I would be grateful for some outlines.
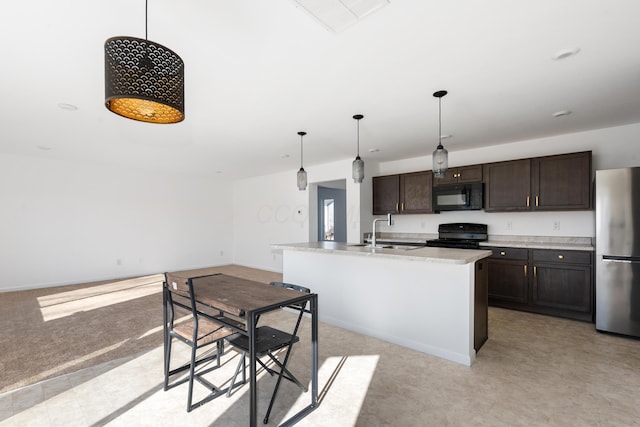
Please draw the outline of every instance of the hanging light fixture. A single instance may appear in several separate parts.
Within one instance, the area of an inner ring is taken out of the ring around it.
[[[442,137],[441,126],[441,100],[448,92],[444,90],[434,92],[433,96],[439,98],[439,130],[438,137],[439,143],[436,149],[432,154],[433,166],[433,173],[435,178],[443,178],[448,168],[448,152],[443,146],[441,142]]]
[[[176,123],[184,120],[184,64],[181,58],[171,50],[147,39],[147,21],[148,1],[145,1],[145,39],[124,36],[109,38],[105,43],[105,106],[112,112],[131,119],[153,123]]]
[[[301,131],[296,134],[300,135],[300,149],[301,153],[300,157],[301,161],[301,166],[297,174],[297,183],[298,189],[302,191],[306,189],[307,185],[307,174],[303,167],[303,136],[306,135],[306,132]]]
[[[357,122],[357,155],[355,159],[352,164],[352,176],[355,183],[362,183],[364,176],[364,161],[360,158],[359,153],[359,121],[365,116],[359,114],[352,116]]]

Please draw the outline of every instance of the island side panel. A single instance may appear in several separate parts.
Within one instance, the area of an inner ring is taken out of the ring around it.
[[[352,256],[347,254],[283,250],[283,277],[286,282],[297,283],[311,288],[319,296],[319,317],[321,321],[470,366],[476,356],[473,347],[474,291],[474,264],[456,264],[407,260],[402,257]]]

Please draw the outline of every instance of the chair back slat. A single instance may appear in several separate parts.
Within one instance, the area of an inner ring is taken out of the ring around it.
[[[183,277],[170,273],[165,273],[165,282],[167,283],[167,287],[170,292],[177,293],[189,298],[191,293],[190,291],[189,280],[188,278]]]
[[[305,313],[310,313],[309,308],[307,310],[308,302],[306,300],[300,303],[291,304],[286,307],[299,312],[295,326],[292,335],[297,335],[297,332],[301,323],[302,318]],[[276,281],[272,281],[269,285],[280,287],[297,291],[303,293],[310,294],[311,290],[308,288],[300,285]]]
[[[300,285],[276,281],[272,281],[274,282],[270,282],[270,285],[288,289],[294,290],[299,292],[308,294],[312,291],[308,288]],[[287,307],[295,310],[310,313],[310,310],[307,309],[308,301],[305,301],[300,303],[287,305]]]

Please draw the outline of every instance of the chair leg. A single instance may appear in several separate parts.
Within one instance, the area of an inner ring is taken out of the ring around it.
[[[227,393],[227,397],[230,397],[232,390],[238,386],[242,385],[246,383],[246,367],[245,363],[246,353],[242,353],[240,357],[241,357],[239,361],[233,376],[232,377]],[[236,385],[235,381],[239,373],[242,369],[242,382]]]
[[[192,409],[193,384],[195,375],[196,355],[196,345],[192,346],[190,369],[189,378],[188,399],[187,408],[187,412],[190,412]]]
[[[172,338],[170,337],[165,337],[164,354],[164,391],[167,391],[169,387],[168,388],[169,382],[170,362]]]
[[[280,367],[280,370],[268,408],[266,412],[264,420],[263,419],[264,424],[267,424],[280,384],[283,377],[287,378],[296,384],[302,389],[306,392],[307,390],[287,368],[286,370],[286,365],[289,359],[292,348],[291,344],[287,349],[283,362],[281,364],[270,352],[269,354],[270,358]],[[285,376],[285,371],[288,375],[288,377]]]

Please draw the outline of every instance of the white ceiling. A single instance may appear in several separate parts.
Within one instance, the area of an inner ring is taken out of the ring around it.
[[[185,120],[179,124],[161,125],[136,122],[110,113],[104,106],[104,40],[121,35],[144,38],[144,0],[32,0],[5,3],[0,18],[0,96],[0,152],[147,168],[193,172],[231,179],[299,169],[299,129],[309,132],[304,141],[305,167],[312,175],[313,165],[355,157],[356,134],[355,113],[365,114],[360,124],[361,156],[366,160],[394,160],[431,154],[438,142],[438,101],[431,94],[441,88],[450,92],[442,101],[442,133],[454,135],[443,141],[453,162],[455,151],[553,135],[640,122],[640,0],[457,0],[395,0],[339,33],[328,31],[292,0],[149,0],[148,38],[177,52],[185,62]],[[578,46],[579,54],[562,60],[551,60],[556,51]],[[573,114],[554,119],[553,112],[569,109]],[[77,111],[62,110],[59,103],[75,104]]]

